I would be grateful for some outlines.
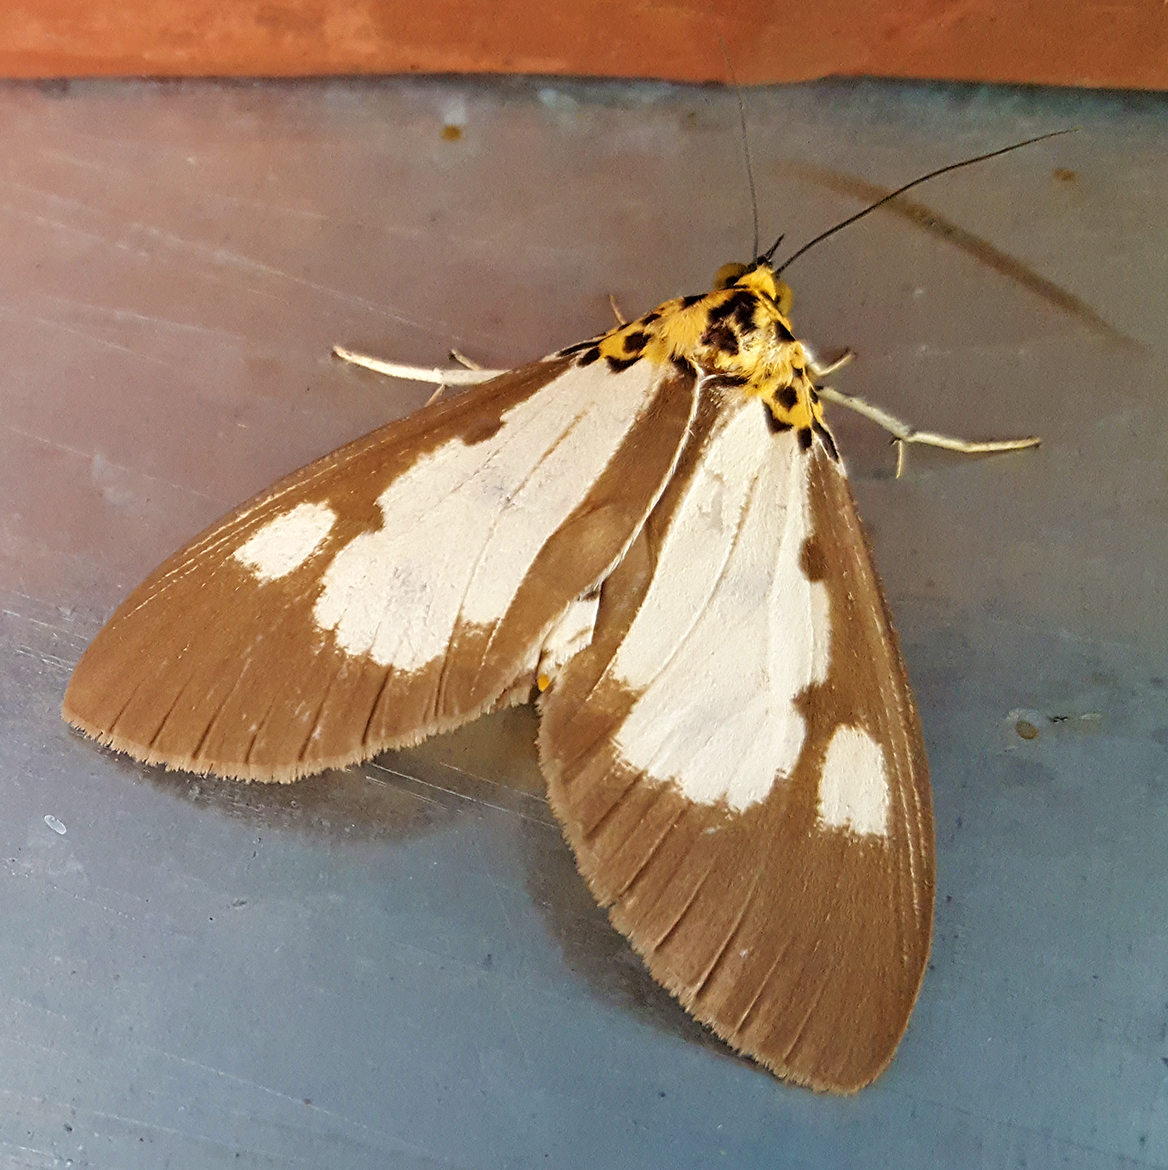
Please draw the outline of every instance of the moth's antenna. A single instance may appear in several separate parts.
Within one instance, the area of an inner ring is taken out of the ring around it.
[[[740,84],[726,45],[721,33],[715,21],[715,31],[732,80],[739,113],[744,161],[747,176],[753,216],[753,240],[751,254],[752,259],[757,258],[759,254],[759,213],[755,182],[749,145],[745,107]]]
[[[903,185],[887,195],[817,236],[794,252],[774,272],[776,277],[797,258],[822,241],[899,196],[910,189],[942,174],[993,158],[1047,139],[1075,132],[1076,127],[1047,133],[986,153],[938,168]]]

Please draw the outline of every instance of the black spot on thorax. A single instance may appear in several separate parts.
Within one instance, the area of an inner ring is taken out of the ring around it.
[[[623,348],[626,354],[639,356],[650,339],[650,335],[642,330],[635,330],[624,335],[622,339]]]
[[[838,460],[839,456],[833,437],[826,427],[817,419],[813,419],[812,426],[829,456],[834,460]]]
[[[739,337],[730,326],[724,323],[714,323],[707,328],[702,337],[703,344],[711,347],[722,353],[732,356],[739,354]]]
[[[606,360],[610,370],[615,373],[618,373],[628,369],[640,359],[640,353],[627,358],[620,358],[610,355],[606,355]]]
[[[757,296],[748,289],[737,289],[723,301],[709,310],[709,321],[713,324],[733,317],[741,325],[745,322],[747,327],[753,327],[754,310],[757,303]]]
[[[763,403],[767,425],[770,431],[775,434],[779,434],[787,432],[792,429],[792,423],[777,419],[769,405],[764,402]]]

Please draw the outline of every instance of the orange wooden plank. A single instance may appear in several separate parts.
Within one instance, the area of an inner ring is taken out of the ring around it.
[[[805,80],[834,74],[1153,89],[1168,89],[1168,7],[1160,0],[1032,0],[910,0],[879,6],[867,0],[838,0],[830,4],[726,0],[715,7],[704,0],[579,0],[554,5],[534,0],[149,0],[11,0],[0,9],[0,75],[25,78],[116,75],[194,76],[207,75],[286,76],[386,73],[524,73],[663,78],[681,81],[726,81],[728,73],[719,32],[742,84]]]

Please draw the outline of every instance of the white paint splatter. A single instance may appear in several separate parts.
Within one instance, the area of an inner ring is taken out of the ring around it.
[[[326,538],[337,518],[332,509],[321,503],[301,503],[288,512],[275,517],[256,532],[233,554],[234,558],[251,570],[261,583],[267,583],[288,575],[307,561]]]
[[[65,824],[51,814],[44,815],[44,822],[51,830],[59,835],[64,835],[67,831]]]

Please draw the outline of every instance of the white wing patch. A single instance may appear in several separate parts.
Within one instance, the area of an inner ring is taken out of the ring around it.
[[[617,748],[629,764],[659,780],[676,782],[688,798],[705,804],[724,800],[738,812],[766,797],[779,776],[789,775],[798,760],[807,729],[792,700],[807,686],[826,677],[830,648],[830,612],[825,585],[808,579],[800,559],[810,526],[806,494],[808,461],[799,452],[794,432],[778,437],[768,429],[761,404],[748,399],[713,437],[670,523],[645,600],[610,666],[611,673],[638,697],[615,737]]]
[[[847,828],[861,835],[887,836],[890,794],[883,751],[880,746],[864,729],[841,725],[834,733],[827,750],[819,787],[819,818],[822,823],[833,828]]]
[[[537,676],[551,679],[577,653],[592,642],[599,606],[599,591],[573,601],[545,637],[535,665]]]
[[[615,376],[600,362],[593,376],[575,375],[570,394],[554,381],[504,413],[497,433],[470,446],[458,438],[420,458],[377,497],[385,527],[356,536],[327,568],[313,614],[318,627],[335,632],[337,644],[351,656],[368,654],[379,664],[415,671],[445,653],[456,624],[491,625],[500,620],[543,545],[583,499],[638,418],[660,373],[644,360]]]
[[[268,583],[290,574],[308,560],[326,538],[337,518],[336,513],[323,503],[301,503],[285,513],[277,516],[265,524],[234,552],[233,558],[251,570],[260,583]]]

